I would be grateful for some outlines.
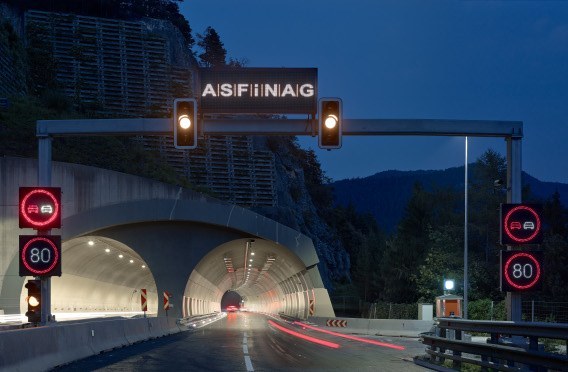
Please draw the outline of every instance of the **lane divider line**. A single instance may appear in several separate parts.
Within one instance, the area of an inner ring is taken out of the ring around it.
[[[244,357],[245,361],[245,364],[248,372],[250,372],[254,371],[251,360],[249,355],[245,355]]]
[[[398,350],[405,350],[405,347],[403,346],[378,341],[359,337],[326,330],[312,326],[306,324],[301,322],[296,321],[292,324],[295,324],[307,328],[320,332],[348,339],[380,346]]]
[[[302,334],[284,327],[271,320],[268,320],[268,323],[274,327],[284,332],[294,336],[305,340],[314,343],[336,349],[340,347],[339,344],[327,341],[313,337]]]
[[[247,332],[243,332],[243,351],[245,363],[247,370],[247,372],[253,372],[254,370],[250,356],[248,355],[249,353],[247,342],[248,342],[247,337]]]

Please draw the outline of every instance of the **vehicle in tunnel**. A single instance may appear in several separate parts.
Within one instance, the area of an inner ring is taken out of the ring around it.
[[[226,308],[226,312],[237,312],[239,310],[236,306],[232,305],[231,305]]]

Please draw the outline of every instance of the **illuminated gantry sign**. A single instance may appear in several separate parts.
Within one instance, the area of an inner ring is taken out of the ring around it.
[[[225,113],[244,114],[315,114],[317,110],[317,68],[258,68],[214,69],[204,68],[199,70],[200,92],[199,112],[203,114]]]
[[[31,228],[39,230],[47,230],[61,227],[61,189],[54,187],[19,187],[19,228]]]
[[[515,292],[530,291],[541,289],[542,285],[543,271],[543,257],[542,252],[538,251],[529,252],[517,251],[501,251],[501,291]]]
[[[500,237],[502,245],[519,245],[538,244],[542,243],[542,229],[541,214],[542,206],[533,204],[501,204],[501,232]]]
[[[39,276],[43,277],[52,276],[61,276],[61,237],[50,235],[23,235],[19,237],[19,276]]]

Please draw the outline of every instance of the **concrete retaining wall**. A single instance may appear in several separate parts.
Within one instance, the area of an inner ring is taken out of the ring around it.
[[[308,321],[318,325],[326,329],[348,333],[354,333],[370,335],[400,336],[411,337],[417,337],[420,333],[429,331],[435,323],[432,321],[397,319],[371,319],[349,318],[309,317]],[[328,327],[326,324],[329,319],[343,320],[347,323],[345,327]]]
[[[103,351],[132,344],[149,338],[158,337],[179,332],[182,330],[174,318],[159,318],[102,320],[90,322],[71,324],[59,324],[51,326],[7,331],[0,332],[0,371],[44,371],[83,358],[98,354]]]

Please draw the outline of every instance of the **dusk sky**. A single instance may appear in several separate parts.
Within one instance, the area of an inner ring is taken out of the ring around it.
[[[342,97],[345,118],[397,118],[519,120],[524,122],[523,170],[544,181],[568,182],[568,16],[568,1],[415,0],[411,1],[353,0],[289,0],[285,1],[239,0],[186,0],[180,7],[195,33],[201,33],[210,25],[219,33],[229,57],[249,59],[248,67],[318,67],[319,96]],[[363,177],[385,170],[443,169],[464,164],[464,137],[344,137],[342,149],[330,151],[317,150],[318,156],[327,175],[335,180],[346,178]],[[488,148],[505,153],[504,139],[469,138],[469,161],[473,161]],[[301,137],[300,142],[304,148],[317,148],[317,138]]]

